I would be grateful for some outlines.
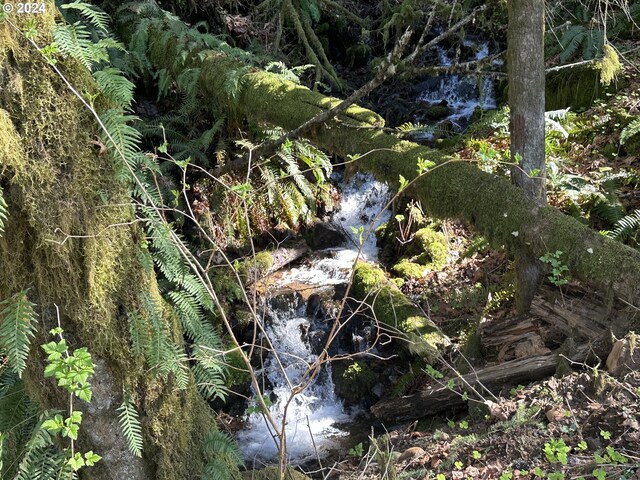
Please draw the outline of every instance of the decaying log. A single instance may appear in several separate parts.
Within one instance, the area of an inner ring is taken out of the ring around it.
[[[431,387],[412,395],[382,400],[371,407],[371,412],[384,423],[395,424],[410,421],[463,406],[467,404],[462,395],[466,391],[470,399],[483,401],[472,389],[484,396],[489,392],[496,393],[506,386],[523,384],[542,379],[554,374],[560,359],[558,351],[545,355],[539,355],[490,366],[454,379],[454,388],[448,388],[448,379],[441,380],[442,385]],[[612,343],[603,338],[603,341],[579,346],[565,355],[573,361],[580,363],[597,361],[601,358],[606,358]]]
[[[541,354],[559,346],[567,338],[572,338],[575,342],[581,343],[598,338],[610,331],[617,337],[621,337],[630,330],[637,329],[640,322],[640,312],[623,304],[608,302],[603,296],[575,285],[559,288],[547,286],[542,286],[532,303],[530,314],[517,317],[504,317],[482,322],[479,326],[478,331],[482,346],[490,357],[501,361]]]

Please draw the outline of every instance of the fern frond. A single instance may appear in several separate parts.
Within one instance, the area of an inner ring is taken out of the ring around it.
[[[121,109],[130,109],[134,96],[134,89],[135,85],[125,77],[122,71],[116,68],[108,67],[101,70],[94,72],[93,75],[101,91],[118,105]]]
[[[26,444],[22,458],[18,466],[15,480],[34,480],[38,479],[47,480],[54,479],[63,469],[66,459],[61,453],[57,452],[53,444],[53,439],[50,433],[41,427],[42,421],[35,428],[30,438]]]
[[[622,218],[617,222],[613,231],[608,235],[621,241],[639,233],[640,233],[640,208]]]
[[[2,323],[0,326],[0,347],[7,358],[10,366],[17,374],[20,378],[25,368],[30,346],[30,339],[34,337],[35,330],[36,316],[34,309],[35,305],[30,302],[27,297],[27,291],[25,290],[14,295],[10,298],[0,303],[0,308],[4,308],[0,314]]]
[[[121,160],[120,153],[124,155],[125,160],[131,167],[135,167],[138,159],[139,151],[138,145],[143,135],[127,123],[131,121],[140,120],[137,116],[125,114],[116,109],[109,109],[100,115],[101,120],[105,126],[106,130],[113,141],[104,132],[101,139],[117,160]]]
[[[640,118],[636,118],[622,130],[620,137],[620,144],[623,145],[631,138],[636,135],[640,133]]]
[[[237,465],[244,465],[244,460],[236,442],[228,433],[215,430],[209,434],[204,442],[205,455],[210,458],[213,457],[223,457],[224,459]]]
[[[0,186],[0,237],[1,237],[4,231],[5,223],[7,219],[8,213],[8,207],[4,199],[2,186],[1,188]]]
[[[560,43],[562,47],[562,51],[559,58],[562,63],[566,62],[570,58],[571,58],[585,40],[587,38],[588,32],[585,26],[581,25],[572,25],[563,35],[560,40]]]
[[[74,1],[74,2],[61,5],[62,9],[75,10],[82,14],[94,27],[108,34],[110,19],[109,15],[97,7],[84,2]]]
[[[224,401],[228,394],[228,389],[226,383],[227,372],[225,364],[221,361],[220,348],[209,348],[205,349],[200,346],[196,346],[194,350],[194,357],[196,361],[193,371],[197,386],[205,398],[209,400],[219,399]]]
[[[142,428],[139,420],[138,413],[129,394],[125,392],[123,402],[117,410],[120,412],[119,421],[122,431],[127,441],[128,447],[130,451],[134,456],[141,457],[143,448]]]

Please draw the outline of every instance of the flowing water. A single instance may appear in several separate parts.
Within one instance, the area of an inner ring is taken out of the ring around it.
[[[272,351],[263,357],[262,368],[256,372],[265,386],[264,391],[271,403],[270,413],[280,425],[286,410],[287,426],[287,446],[290,464],[301,464],[324,457],[333,449],[339,447],[340,438],[349,434],[340,427],[353,419],[356,412],[347,410],[335,394],[330,367],[325,365],[312,383],[303,393],[291,398],[291,389],[304,379],[310,364],[316,360],[320,347],[309,344],[312,333],[330,329],[330,319],[309,315],[307,304],[294,294],[275,302],[266,300],[263,323],[265,334],[270,339]],[[315,253],[305,265],[289,269],[274,283],[273,288],[281,291],[292,285],[306,285],[313,289],[344,285],[349,279],[356,258],[374,262],[377,257],[374,228],[389,220],[390,213],[383,210],[390,197],[388,188],[367,175],[358,173],[343,186],[340,210],[333,217],[333,224],[345,233],[346,240],[343,246]],[[447,106],[451,114],[443,121],[451,122],[455,131],[463,130],[476,108],[495,108],[493,82],[489,79],[479,81],[472,77],[457,75],[443,75],[424,82],[424,89],[419,99],[432,105],[439,104]],[[238,441],[248,465],[258,466],[276,462],[278,450],[273,431],[261,415],[256,413],[248,416],[246,426],[238,435]],[[475,59],[485,58],[489,53],[488,43],[467,42],[465,46],[474,50]],[[451,65],[453,61],[450,51],[438,50],[439,62],[443,65]]]
[[[327,327],[326,320],[307,315],[305,303],[293,296],[287,301],[272,302],[266,309],[264,327],[276,354],[272,352],[263,359],[263,366],[257,373],[269,387],[264,390],[272,403],[270,413],[280,424],[287,408],[287,445],[291,463],[298,464],[326,456],[347,433],[339,426],[351,420],[356,412],[347,410],[335,394],[329,366],[324,366],[317,377],[305,391],[292,399],[289,404],[291,388],[302,380],[309,366],[318,357],[309,341],[311,329]],[[319,252],[309,264],[291,269],[282,276],[275,286],[281,289],[289,284],[304,284],[316,287],[343,284],[348,281],[353,263],[358,255],[360,238],[359,227],[364,227],[365,232],[372,225],[377,226],[389,219],[390,213],[386,211],[379,215],[390,198],[388,187],[359,172],[343,188],[340,210],[334,215],[333,223],[346,233],[347,240],[342,247]],[[277,445],[272,432],[261,414],[253,414],[248,417],[247,427],[238,434],[238,441],[248,464],[273,463],[277,458]],[[375,237],[372,233],[363,243],[360,258],[372,261],[376,259]]]
[[[423,92],[417,100],[434,105],[446,105],[449,109],[451,114],[439,123],[451,122],[454,132],[461,132],[468,124],[472,115],[478,107],[484,110],[495,109],[496,105],[493,80],[487,77],[479,78],[473,76],[454,74],[448,74],[431,78],[423,82]],[[481,60],[489,56],[489,42],[464,41],[464,46],[475,51],[471,60]],[[454,58],[451,52],[440,47],[436,47],[440,66],[451,66],[454,62]],[[432,134],[422,134],[422,138],[430,139]],[[500,64],[501,60],[494,60],[495,64]]]

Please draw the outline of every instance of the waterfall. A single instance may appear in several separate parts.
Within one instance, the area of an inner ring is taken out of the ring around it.
[[[418,98],[419,101],[426,102],[432,105],[446,105],[451,113],[439,123],[446,121],[451,122],[455,131],[462,131],[467,125],[474,111],[479,107],[484,110],[495,109],[496,105],[493,80],[489,78],[482,79],[467,75],[449,74],[431,78],[423,82],[423,91]],[[489,42],[478,42],[467,40],[462,45],[474,50],[473,59],[478,60],[486,58],[489,54]],[[451,66],[454,60],[450,52],[440,47],[436,47],[438,61],[441,66]],[[427,139],[431,138],[432,134],[422,134],[421,137]],[[494,60],[495,65],[502,60]]]
[[[311,385],[302,393],[294,397],[288,406],[291,388],[302,381],[309,365],[318,358],[308,340],[315,329],[328,328],[326,319],[319,319],[307,314],[306,302],[301,302],[299,296],[291,295],[288,301],[271,302],[265,309],[264,328],[274,351],[265,356],[262,367],[256,373],[268,388],[264,389],[272,404],[269,411],[280,425],[287,406],[287,442],[290,463],[297,464],[323,457],[337,446],[336,441],[348,434],[338,426],[352,419],[355,412],[347,410],[335,394],[329,365],[323,366]],[[358,252],[360,234],[352,231],[362,226],[365,231],[373,224],[374,228],[388,220],[391,214],[387,211],[379,215],[391,196],[388,188],[368,175],[357,173],[343,188],[340,209],[335,213],[333,223],[347,234],[348,241],[341,247],[319,252],[309,264],[291,269],[277,282],[276,287],[285,289],[288,284],[303,284],[315,287],[343,284],[347,281]],[[238,441],[248,464],[273,463],[277,457],[277,444],[267,423],[260,413],[248,415],[246,428],[237,434]],[[371,228],[371,234],[363,243],[360,257],[373,262],[377,257],[374,234]]]

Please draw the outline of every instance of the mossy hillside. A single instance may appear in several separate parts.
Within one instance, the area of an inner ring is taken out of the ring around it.
[[[449,343],[449,341],[429,318],[400,291],[396,284],[387,278],[383,270],[374,265],[363,262],[358,262],[354,272],[352,293],[354,298],[369,305],[377,321],[383,325],[391,328],[396,331],[407,340],[407,346],[410,352],[433,359],[437,356],[439,348]]]
[[[139,241],[144,235],[134,217],[125,186],[114,180],[116,167],[107,155],[101,156],[91,147],[91,140],[98,132],[93,120],[62,82],[21,36],[7,30],[7,24],[0,24],[0,31],[11,40],[0,44],[0,77],[4,86],[0,91],[0,176],[9,208],[7,228],[0,242],[0,257],[3,267],[0,277],[0,298],[28,287],[31,299],[39,305],[40,321],[37,342],[45,341],[47,331],[57,324],[54,303],[60,308],[62,325],[73,349],[85,345],[97,361],[105,360],[115,375],[115,386],[109,398],[95,398],[96,402],[109,402],[113,411],[111,421],[116,417],[123,387],[133,390],[141,408],[147,458],[159,461],[153,478],[168,479],[194,478],[201,471],[204,460],[200,447],[208,429],[213,427],[211,412],[192,387],[180,392],[168,381],[149,375],[143,362],[131,352],[126,314],[143,310],[138,293],[158,289],[138,259],[140,248]],[[41,363],[34,362],[25,374],[25,382],[30,395],[46,408],[62,408],[64,400],[57,388],[42,378]],[[91,75],[74,62],[63,61],[57,64],[81,92],[96,92]],[[45,44],[53,20],[51,16],[35,16],[40,44]],[[93,479],[110,478],[109,468],[118,468],[106,457],[92,472]],[[173,337],[182,341],[181,328],[167,319],[167,328]],[[53,2],[47,2],[47,11],[56,12]],[[103,454],[99,442],[91,446],[98,453]]]

